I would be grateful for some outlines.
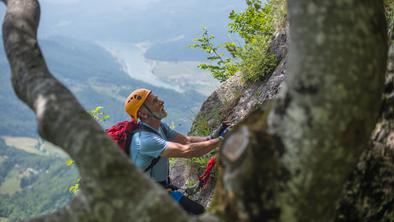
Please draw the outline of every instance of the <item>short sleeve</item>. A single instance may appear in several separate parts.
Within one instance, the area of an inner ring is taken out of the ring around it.
[[[165,131],[167,139],[170,140],[174,138],[175,136],[179,134],[176,130],[171,129],[166,123],[162,123],[162,127]]]
[[[157,135],[156,135],[152,133],[147,133],[142,137],[144,137],[141,141],[140,153],[143,155],[149,156],[155,158],[159,156],[165,148],[167,144],[167,141],[166,141]]]

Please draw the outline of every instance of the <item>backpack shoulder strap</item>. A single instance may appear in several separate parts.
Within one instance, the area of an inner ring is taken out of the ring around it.
[[[161,157],[162,156],[157,156],[159,157],[154,158],[151,162],[149,166],[143,171],[146,172],[153,168],[153,166],[155,166],[159,161]]]
[[[137,130],[134,131],[131,136],[133,136],[135,132],[147,131],[152,132],[156,134],[160,137],[162,136],[157,132],[153,130],[148,127],[145,127],[143,124],[139,123]],[[159,161],[161,157],[162,156],[158,156],[151,161],[150,165],[146,168],[145,168],[144,172],[146,172],[153,168]],[[167,130],[162,127],[161,127],[165,132],[165,134],[167,134]]]
[[[125,150],[124,150],[129,158],[130,158],[131,154],[130,156],[131,152],[130,154],[130,148],[133,134],[132,132],[128,132],[127,130],[126,135],[127,133],[126,141],[126,145]]]

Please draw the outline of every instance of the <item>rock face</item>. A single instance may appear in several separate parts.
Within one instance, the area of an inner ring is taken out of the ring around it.
[[[192,125],[190,134],[198,134],[200,121],[206,121],[209,128],[214,129],[219,126],[221,122],[227,122],[231,124],[236,124],[241,121],[260,105],[264,103],[265,101],[273,99],[278,93],[282,82],[286,74],[287,54],[287,43],[286,38],[288,28],[285,28],[276,34],[272,42],[269,50],[276,56],[278,62],[278,66],[271,75],[262,80],[252,83],[244,83],[241,77],[242,73],[238,73],[226,81],[213,92],[203,104],[199,112]]]
[[[271,75],[262,80],[252,83],[243,83],[241,73],[238,73],[226,81],[213,92],[203,104],[198,114],[193,123],[189,134],[196,135],[203,135],[216,128],[223,122],[233,125],[237,124],[250,114],[266,101],[273,99],[277,96],[282,82],[286,74],[287,54],[287,39],[288,27],[277,33],[272,41],[269,49],[276,57],[278,62],[278,66]],[[179,187],[186,188],[186,184],[191,184],[187,181],[197,181],[197,173],[193,166],[186,160],[176,160],[171,169],[171,177],[174,184]],[[211,176],[210,182],[195,194],[191,198],[208,207],[212,198],[215,182],[215,178]]]

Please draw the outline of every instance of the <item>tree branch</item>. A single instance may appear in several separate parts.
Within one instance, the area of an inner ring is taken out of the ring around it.
[[[169,196],[166,192],[133,167],[125,156],[121,154],[118,148],[83,108],[69,90],[52,75],[48,69],[37,41],[37,30],[39,22],[40,10],[38,2],[34,0],[9,0],[4,2],[8,4],[3,26],[3,41],[7,56],[11,66],[13,87],[18,97],[30,107],[36,114],[38,125],[38,130],[41,137],[61,147],[75,160],[82,178],[80,196],[73,204],[51,215],[45,216],[34,221],[128,221],[132,220],[157,221],[192,221]]]

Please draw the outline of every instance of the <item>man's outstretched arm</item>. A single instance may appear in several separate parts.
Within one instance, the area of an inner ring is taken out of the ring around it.
[[[208,153],[220,145],[220,139],[212,139],[205,141],[192,143],[184,144],[179,143],[175,142],[168,142],[165,148],[161,154],[161,156],[168,157],[182,157],[186,158],[197,157],[202,156]]]
[[[177,133],[175,137],[170,140],[170,141],[175,142],[182,144],[187,144],[192,143],[201,142],[220,137],[224,137],[225,134],[232,128],[225,124],[221,124],[217,129],[213,131],[211,135],[205,137],[197,136],[186,136],[182,134],[178,133]]]
[[[209,140],[209,138],[208,136],[204,137],[198,136],[187,136],[178,133],[175,137],[170,140],[172,142],[174,142],[186,145],[187,144],[192,143],[201,142]]]

